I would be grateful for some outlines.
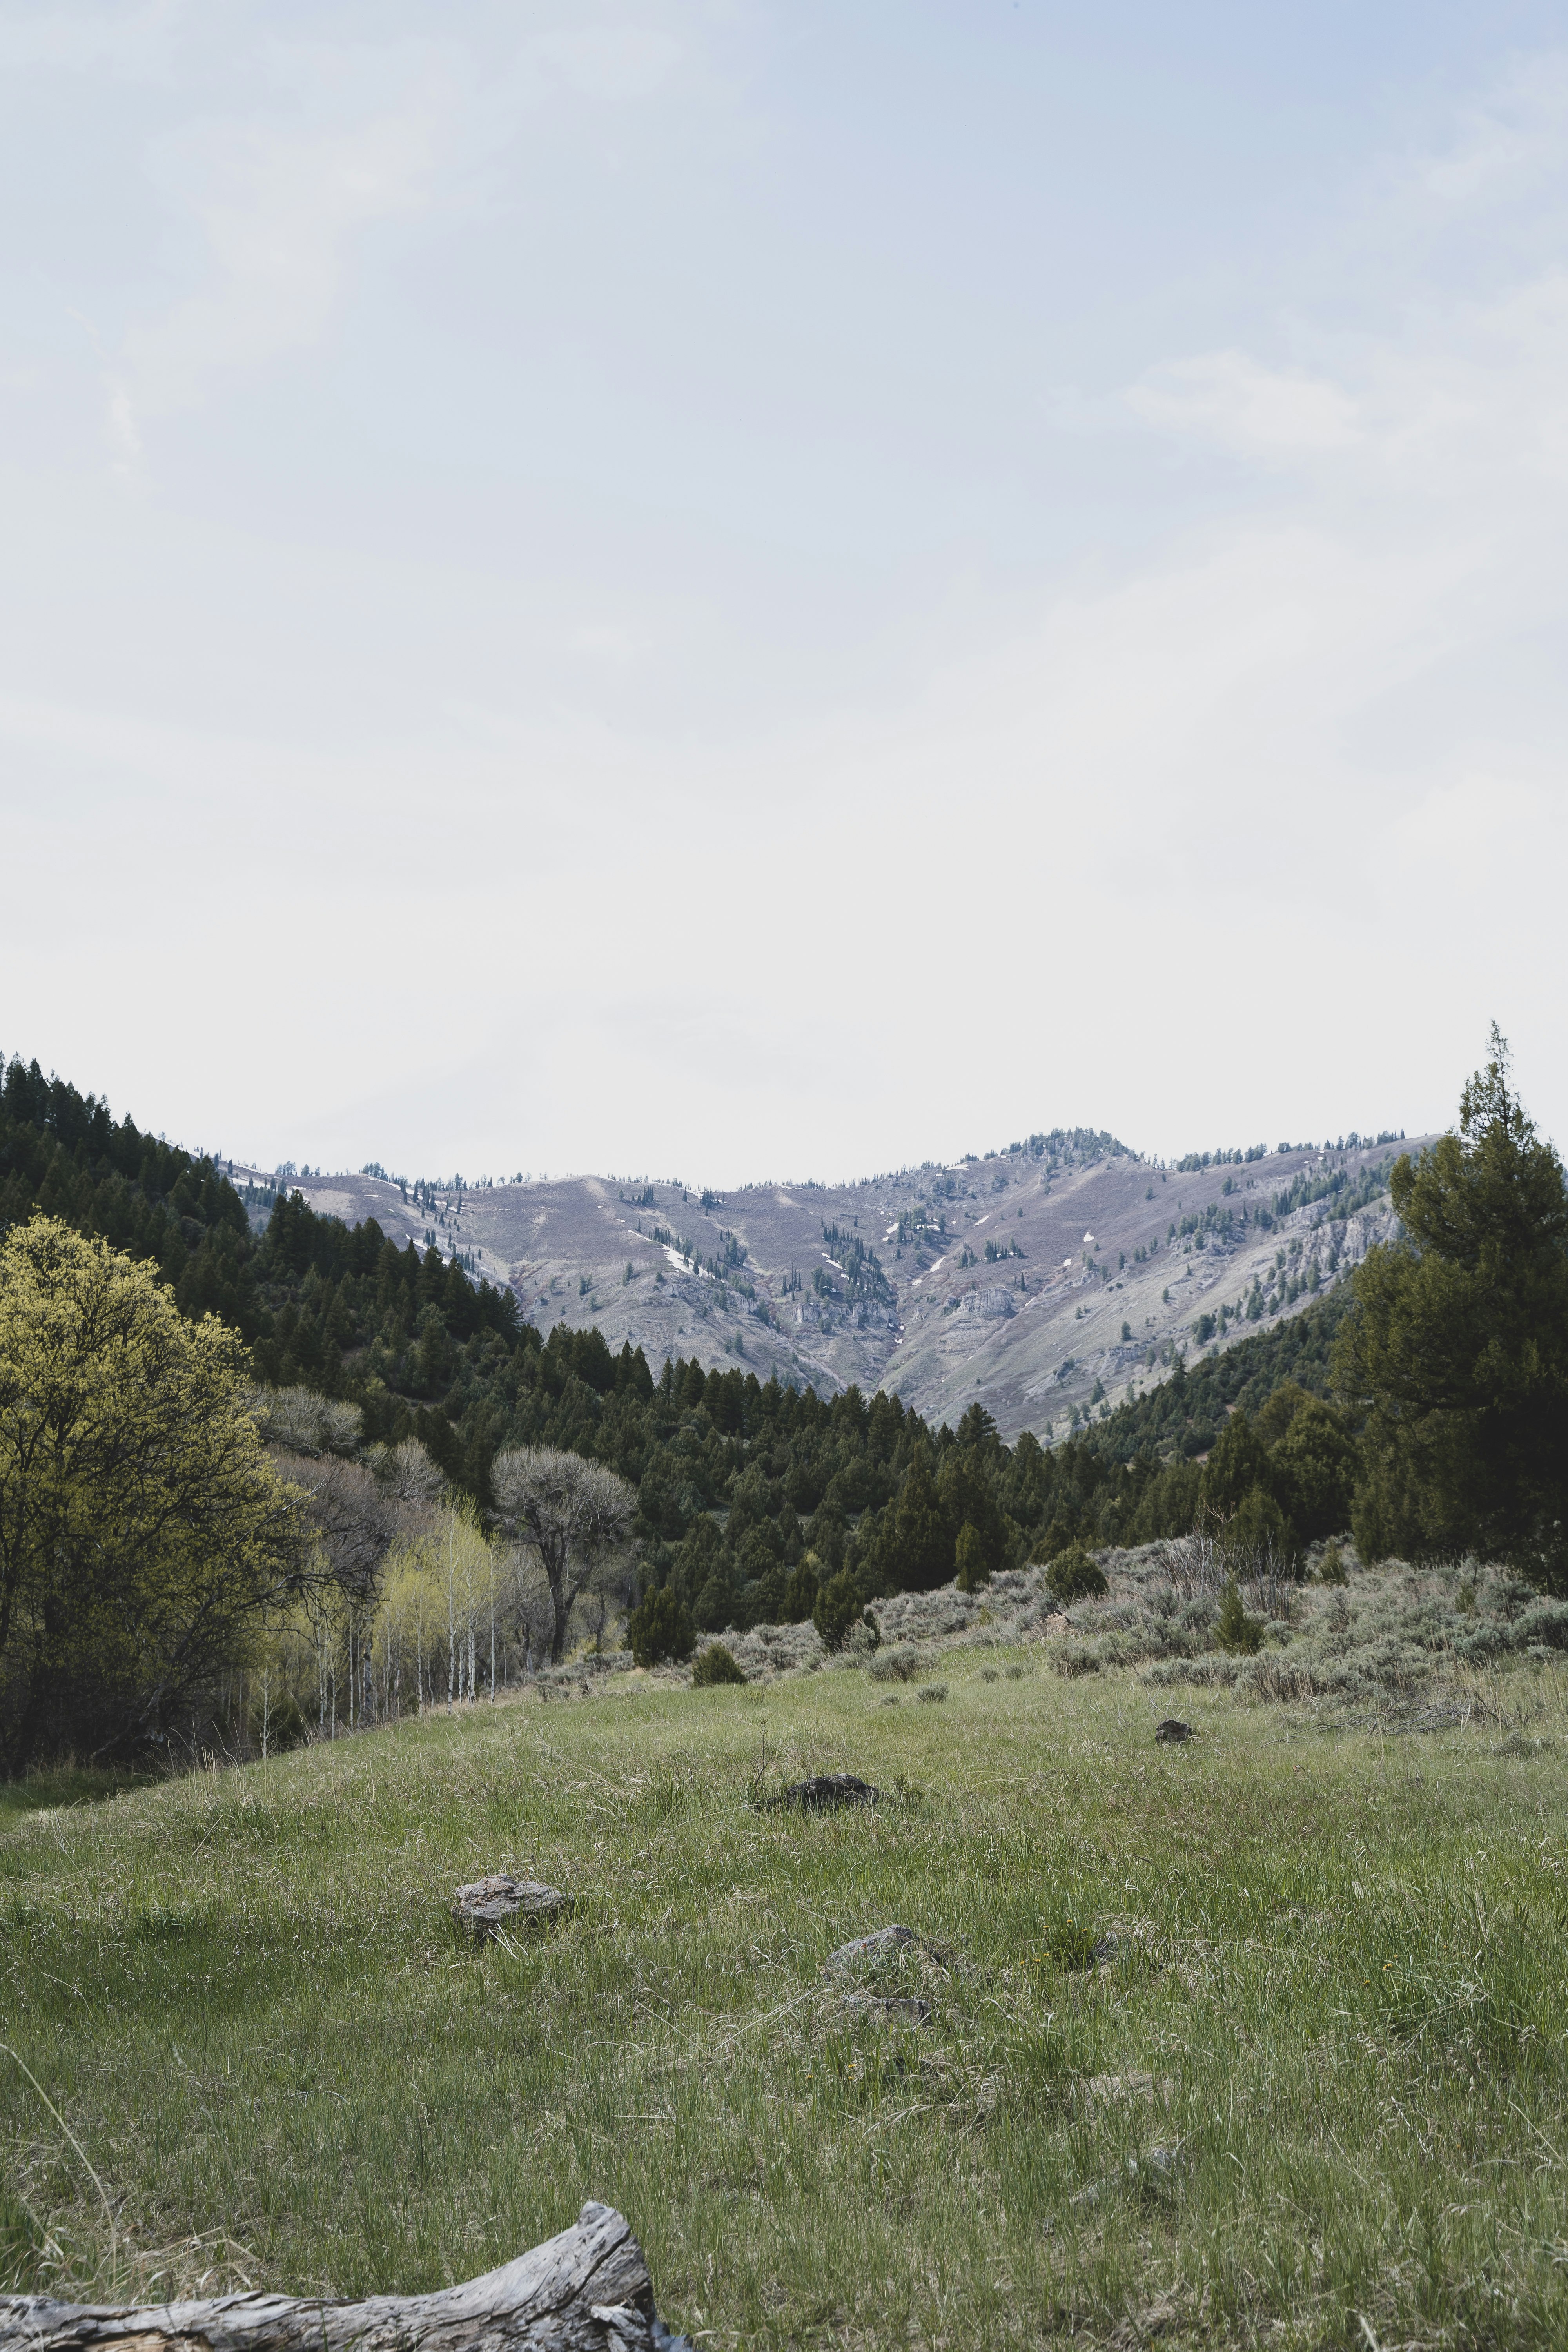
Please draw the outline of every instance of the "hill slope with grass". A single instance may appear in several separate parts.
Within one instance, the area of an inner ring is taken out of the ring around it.
[[[1062,1678],[1037,1638],[990,1643],[981,1623],[941,1653],[942,1701],[848,1668],[793,1675],[759,1690],[668,1690],[620,1675],[602,1696],[467,1706],[247,1768],[118,1789],[81,1777],[0,1790],[0,1957],[7,2040],[31,2074],[0,2057],[0,2267],[9,2284],[94,2300],[159,2300],[234,2285],[338,2295],[433,2288],[501,2263],[605,2198],[631,2218],[669,2319],[721,2345],[1105,2342],[1314,2347],[1356,2342],[1559,2346],[1568,2335],[1556,2147],[1568,2085],[1559,1981],[1568,1723],[1560,1673],[1527,1660],[1510,1674],[1458,1667],[1447,1727],[1406,1739],[1208,1687],[1178,1695],[1197,1738],[1157,1747],[1152,1731],[1175,1696],[1113,1668]],[[459,1942],[447,1911],[454,1886],[496,1867],[546,1879],[576,1901],[558,1931],[479,1948]],[[812,1816],[755,1804],[808,1771],[857,1771],[886,1792],[876,1811]],[[897,1921],[930,1943],[832,1966],[837,1948]]]

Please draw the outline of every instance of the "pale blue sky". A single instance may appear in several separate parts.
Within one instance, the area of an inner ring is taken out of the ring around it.
[[[11,868],[0,941],[0,1047],[24,1049],[174,1135],[271,1161],[837,1176],[1086,1119],[1152,1150],[1447,1119],[1495,1013],[1542,1122],[1568,1139],[1560,879],[1568,848],[1563,633],[1568,614],[1568,6],[711,5],[0,5],[0,773]]]

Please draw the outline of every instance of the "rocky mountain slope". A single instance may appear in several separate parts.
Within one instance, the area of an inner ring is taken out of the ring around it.
[[[1300,1308],[1344,1276],[1393,1225],[1385,1176],[1403,1142],[1363,1139],[1159,1166],[1102,1134],[1058,1132],[949,1166],[926,1165],[845,1185],[761,1184],[721,1195],[673,1183],[584,1177],[534,1183],[416,1185],[376,1174],[289,1177],[316,1210],[354,1223],[373,1215],[390,1236],[459,1255],[477,1275],[510,1286],[537,1324],[598,1325],[610,1347],[641,1345],[655,1370],[671,1354],[747,1367],[829,1392],[849,1382],[893,1390],[929,1419],[952,1421],[979,1399],[1009,1439],[1025,1428],[1050,1436],[1164,1378],[1180,1349],[1192,1360]],[[235,1181],[269,1189],[271,1175],[235,1167]]]

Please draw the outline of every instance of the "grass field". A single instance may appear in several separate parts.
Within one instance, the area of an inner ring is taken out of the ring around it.
[[[618,1675],[599,1696],[484,1705],[238,1769],[106,1792],[83,1780],[0,1790],[0,2030],[58,2112],[0,2057],[0,2242],[17,2281],[124,2298],[248,2282],[310,2292],[416,2291],[477,2273],[564,2225],[590,2194],[621,2207],[645,2243],[663,2312],[716,2346],[1223,2342],[1331,2346],[1568,2344],[1565,1681],[1550,1661],[1460,1681],[1475,1706],[1460,1726],[1395,1738],[1218,1689],[1155,1692],[1127,1672],[1059,1678],[1034,1646],[950,1653],[941,1704],[840,1669],[696,1694]],[[455,1883],[498,1866],[541,1875],[577,1896],[573,1921],[537,1943],[478,1950],[459,1945],[446,1911]],[[952,1968],[918,1955],[858,1990],[920,1992],[929,2022],[870,2007],[822,1962],[836,1945],[896,1919],[952,1948]],[[814,1818],[749,1808],[756,1787],[832,1768],[859,1771],[889,1793],[876,1814]],[[1172,1700],[1204,1735],[1184,1749],[1151,1740]]]

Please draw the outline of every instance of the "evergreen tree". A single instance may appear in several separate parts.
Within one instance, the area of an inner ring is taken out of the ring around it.
[[[820,1589],[817,1569],[819,1564],[815,1554],[807,1552],[791,1573],[785,1585],[783,1606],[784,1622],[801,1623],[813,1617]]]
[[[922,1444],[915,1450],[892,1522],[889,1556],[877,1563],[885,1580],[891,1575],[890,1590],[933,1590],[949,1580],[953,1572],[953,1547],[956,1531],[949,1528],[931,1472],[929,1449]]]
[[[1247,1613],[1236,1580],[1232,1578],[1226,1586],[1215,1624],[1215,1638],[1220,1647],[1232,1654],[1256,1654],[1261,1647],[1265,1630],[1262,1621]]]
[[[1463,1088],[1458,1125],[1417,1160],[1401,1157],[1390,1186],[1405,1237],[1371,1251],[1353,1276],[1355,1311],[1342,1330],[1336,1364],[1343,1391],[1366,1412],[1353,1523],[1358,1549],[1369,1560],[1395,1553],[1419,1561],[1473,1550],[1503,1561],[1551,1591],[1568,1590],[1568,1181],[1555,1150],[1541,1139],[1510,1087],[1506,1043],[1493,1024],[1489,1062]]]
[[[694,1645],[694,1631],[689,1612],[671,1587],[652,1589],[626,1622],[626,1643],[638,1667],[650,1667],[671,1660],[682,1662],[690,1655]]]
[[[852,1576],[847,1570],[842,1570],[820,1588],[811,1619],[826,1649],[833,1652],[842,1648],[853,1626],[863,1620],[862,1603]]]

